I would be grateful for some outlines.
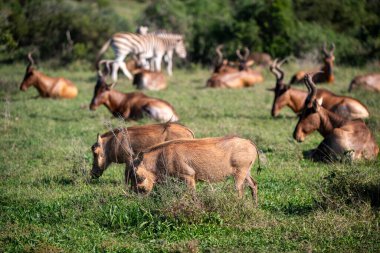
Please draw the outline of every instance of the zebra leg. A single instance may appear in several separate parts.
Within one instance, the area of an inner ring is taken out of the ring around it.
[[[119,65],[123,72],[125,76],[127,76],[129,80],[132,80],[133,76],[131,74],[128,70],[125,63],[124,62],[120,62]]]
[[[126,58],[127,54],[122,54],[118,56],[117,57],[113,64],[112,79],[115,84],[117,80],[117,77],[118,69],[121,68],[125,76],[127,76],[127,78],[131,80],[133,78],[131,74],[126,67],[126,63],[125,65],[124,60]]]
[[[167,65],[167,71],[169,76],[172,76],[172,55],[168,53],[165,57],[164,60],[166,61]]]
[[[161,71],[161,66],[162,56],[157,56],[154,58],[155,66],[155,71]]]

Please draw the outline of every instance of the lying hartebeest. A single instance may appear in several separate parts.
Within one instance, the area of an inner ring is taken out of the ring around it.
[[[91,172],[91,176],[94,178],[99,178],[111,163],[127,164],[125,175],[127,185],[131,176],[129,165],[133,155],[138,153],[154,145],[167,141],[178,139],[194,139],[194,134],[190,129],[177,123],[165,123],[163,124],[155,124],[114,129],[101,135],[98,134],[97,141],[92,147],[93,159],[93,164]]]
[[[283,62],[277,63],[277,58],[270,67],[270,71],[276,76],[276,84],[275,88],[269,89],[267,90],[274,91],[275,95],[271,113],[273,117],[277,116],[283,107],[288,106],[297,114],[301,113],[306,98],[308,94],[307,92],[299,89],[292,88],[291,86],[284,83],[284,73],[280,67]],[[369,117],[369,113],[367,107],[359,101],[351,97],[336,95],[329,91],[324,89],[318,89],[316,93],[317,99],[321,99],[322,105],[323,107],[336,113],[346,118],[350,119],[365,118]]]
[[[239,70],[237,67],[231,66],[231,64],[228,60],[223,58],[223,54],[222,54],[221,50],[223,47],[222,43],[221,45],[218,45],[216,49],[216,53],[218,56],[214,69],[214,73],[227,73],[238,72]],[[234,65],[233,63],[232,65]]]
[[[78,90],[76,86],[69,80],[61,77],[57,78],[54,78],[47,76],[41,72],[38,71],[33,67],[34,63],[31,53],[28,53],[28,57],[29,63],[26,69],[26,72],[23,80],[20,86],[20,90],[25,91],[31,86],[34,86],[38,90],[40,97],[55,98],[74,98],[78,95]]]
[[[248,68],[253,64],[253,61],[248,61],[247,58],[249,56],[249,52],[248,48],[245,48],[245,56],[243,57],[240,52],[240,50],[237,50],[237,54],[239,58],[238,72],[234,72],[214,73],[210,79],[209,78],[206,84],[206,87],[219,88],[239,88],[248,87],[252,86],[257,83],[263,82],[264,78],[260,72]]]
[[[333,70],[335,57],[334,56],[335,45],[336,44],[332,43],[331,50],[327,52],[326,45],[324,42],[323,49],[323,54],[324,56],[323,60],[324,64],[319,70],[320,72],[313,77],[315,83],[333,83],[334,81],[334,77]],[[303,79],[307,72],[314,72],[312,71],[300,71],[293,75],[291,79],[290,84],[298,83],[302,83]]]
[[[90,104],[90,109],[94,110],[103,103],[115,117],[121,117],[125,119],[139,119],[146,115],[150,118],[162,122],[171,122],[178,121],[179,119],[173,107],[166,101],[156,98],[150,97],[140,92],[122,93],[113,89],[113,85],[108,85],[105,80],[104,76],[98,70],[98,79],[94,91],[94,95]]]
[[[361,119],[353,120],[348,120],[331,111],[327,110],[321,105],[321,101],[317,97],[317,89],[312,79],[312,74],[305,75],[305,84],[309,90],[309,93],[304,106],[303,110],[293,134],[294,139],[300,142],[304,141],[305,137],[316,130],[325,138],[317,149],[312,152],[311,158],[316,161],[322,161],[329,162],[345,158],[347,156],[353,160],[362,159],[375,159],[379,152],[379,148],[374,137],[366,125]]]
[[[257,184],[253,179],[250,174],[251,167],[257,158],[258,152],[254,143],[249,140],[236,137],[221,137],[219,138],[209,138],[189,140],[176,140],[162,143],[147,149],[136,156],[131,166],[134,170],[136,181],[136,191],[148,193],[152,190],[155,183],[163,181],[167,176],[176,177],[185,181],[189,188],[195,189],[196,181],[219,182],[230,176],[235,177],[235,185],[240,197],[243,195],[244,182],[248,184],[252,191],[252,195],[257,205]]]
[[[131,59],[124,63],[126,68],[130,71],[129,72],[133,74],[133,80],[132,84],[136,86],[137,89],[157,90],[161,90],[167,88],[167,82],[165,76],[162,72],[143,69],[138,63],[137,59]],[[101,60],[98,64],[98,69],[102,65],[104,65],[106,70],[106,75],[112,73],[113,60]]]
[[[372,74],[367,74],[358,76],[354,78],[351,82],[349,86],[349,90],[347,91],[351,92],[354,89],[358,88],[362,88],[366,90],[380,92],[380,73],[370,73]]]

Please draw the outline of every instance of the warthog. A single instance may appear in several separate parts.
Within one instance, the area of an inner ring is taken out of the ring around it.
[[[92,146],[93,158],[93,166],[91,171],[91,175],[94,179],[100,177],[111,163],[124,163],[128,165],[133,154],[141,151],[149,147],[160,143],[166,141],[178,139],[194,139],[194,134],[190,129],[182,125],[175,123],[167,123],[165,124],[155,124],[140,126],[134,126],[126,128],[117,129],[107,132],[102,135],[97,137],[97,142]],[[126,177],[127,182],[129,177]],[[130,175],[127,172],[126,175]]]
[[[223,180],[228,176],[233,176],[235,180],[235,186],[241,198],[243,193],[244,182],[247,182],[252,191],[252,195],[257,205],[257,184],[250,174],[250,170],[258,155],[257,149],[254,143],[249,140],[236,137],[220,137],[218,138],[209,138],[189,140],[176,140],[162,143],[155,146],[151,147],[135,156],[133,162],[130,166],[133,167],[135,183],[137,192],[142,192],[149,193],[156,182],[162,182],[166,176],[176,177],[185,181],[189,188],[195,189],[195,182],[199,180],[210,182],[218,182]]]

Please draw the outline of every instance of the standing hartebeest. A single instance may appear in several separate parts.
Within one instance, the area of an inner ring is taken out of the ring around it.
[[[319,73],[313,77],[315,83],[333,83],[334,81],[334,77],[333,70],[335,57],[334,56],[335,45],[336,44],[332,43],[331,50],[327,51],[325,42],[323,46],[323,51],[324,57],[323,59],[324,65],[319,69],[320,73]],[[307,72],[314,72],[312,71],[300,71],[293,75],[291,79],[290,84],[298,83],[302,83],[303,79]]]
[[[308,94],[307,92],[299,89],[296,89],[284,83],[284,73],[280,67],[283,62],[277,63],[277,58],[270,67],[270,71],[276,76],[276,84],[275,88],[269,89],[267,90],[274,91],[275,95],[271,112],[272,116],[276,117],[284,106],[288,106],[297,114],[301,113],[306,98]],[[351,97],[343,96],[339,96],[325,89],[318,89],[316,93],[317,99],[321,99],[323,107],[336,113],[348,119],[365,118],[369,117],[369,113],[367,107],[359,101]]]
[[[347,91],[351,92],[354,89],[358,88],[362,88],[366,90],[378,92],[380,92],[380,73],[370,73],[372,74],[368,74],[357,76],[352,80],[349,86],[349,90]]]
[[[331,111],[326,109],[321,105],[321,101],[317,97],[317,89],[312,79],[312,74],[305,75],[305,84],[310,91],[304,105],[303,111],[300,117],[293,134],[294,139],[300,142],[304,141],[305,137],[316,130],[325,138],[322,142],[311,155],[312,160],[329,162],[341,159],[348,155],[350,159],[355,160],[363,158],[366,159],[375,159],[379,152],[379,148],[374,137],[366,125],[361,119],[353,120],[348,120]]]
[[[103,103],[115,117],[121,117],[125,119],[139,119],[146,115],[155,120],[162,122],[171,122],[178,121],[179,118],[174,109],[168,102],[157,98],[150,97],[140,92],[124,93],[112,89],[115,84],[109,85],[106,82],[104,77],[98,68],[98,79],[94,91],[94,95],[90,104],[90,109],[94,110]]]
[[[240,50],[237,50],[237,54],[239,58],[238,71],[231,72],[215,73],[207,80],[206,87],[219,88],[239,88],[248,87],[252,86],[257,83],[263,82],[264,78],[260,72],[248,68],[253,64],[253,61],[248,61],[249,52],[248,48],[245,48],[245,55],[243,56],[241,55]]]
[[[31,53],[28,53],[28,57],[29,63],[26,69],[26,72],[23,80],[20,86],[20,90],[25,91],[31,86],[34,86],[38,90],[40,97],[55,98],[74,98],[78,95],[78,90],[76,86],[69,80],[61,77],[55,78],[50,77],[38,71],[33,67],[34,63]]]

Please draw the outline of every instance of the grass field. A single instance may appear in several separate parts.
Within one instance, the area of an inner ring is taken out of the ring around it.
[[[96,140],[97,133],[102,133],[113,127],[152,123],[147,119],[137,122],[124,122],[111,117],[104,105],[93,112],[88,109],[95,82],[95,73],[80,64],[72,65],[65,69],[53,69],[42,63],[39,69],[52,76],[63,76],[71,79],[79,88],[79,96],[73,100],[34,99],[38,92],[33,88],[24,93],[17,89],[25,72],[25,64],[0,65],[1,124],[0,161],[0,252],[145,252],[149,251],[212,252],[306,252],[380,252],[380,241],[378,200],[380,192],[380,158],[375,161],[327,165],[304,160],[302,152],[317,147],[322,138],[317,132],[308,137],[304,143],[296,143],[291,137],[298,118],[288,109],[283,110],[279,118],[274,119],[270,116],[273,94],[265,89],[274,86],[274,77],[265,70],[266,81],[252,88],[233,90],[203,89],[210,71],[195,67],[187,70],[174,69],[174,76],[169,79],[169,89],[162,91],[145,93],[167,100],[175,106],[183,124],[191,128],[198,138],[234,134],[254,140],[268,159],[261,173],[257,174],[257,161],[251,171],[259,186],[259,208],[254,208],[248,190],[242,200],[238,199],[231,180],[218,184],[199,183],[196,195],[188,194],[183,184],[172,180],[155,188],[150,196],[140,196],[128,191],[123,182],[123,165],[112,165],[99,180],[90,180],[88,175],[92,162],[91,146]],[[372,117],[366,121],[380,144],[380,113],[379,94],[359,91],[350,94],[368,105]],[[326,87],[340,94],[347,94],[348,83],[354,75],[371,71],[371,67],[360,69],[336,67],[336,84]],[[126,92],[134,90],[129,81],[120,75],[120,81],[116,89]],[[285,67],[287,78],[299,67],[293,64]]]

